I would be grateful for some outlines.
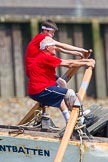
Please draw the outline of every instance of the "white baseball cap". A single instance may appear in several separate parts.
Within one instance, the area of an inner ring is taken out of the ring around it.
[[[54,46],[55,45],[55,41],[49,37],[45,37],[45,39],[43,39],[40,43],[40,50],[44,50],[46,46]]]

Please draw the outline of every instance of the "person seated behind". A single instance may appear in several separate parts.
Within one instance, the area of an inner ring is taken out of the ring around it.
[[[76,95],[74,91],[75,90],[69,89],[65,85],[65,82],[63,86],[62,86],[58,83],[57,85],[56,78],[56,68],[60,66],[63,66],[69,68],[74,67],[89,66],[94,67],[95,63],[96,62],[92,59],[85,59],[75,60],[69,59],[65,60],[60,58],[55,55],[56,51],[55,50],[56,48],[55,43],[56,42],[51,39],[48,38],[44,39],[40,42],[40,51],[37,55],[37,56],[34,60],[33,65],[32,63],[31,70],[29,75],[28,86],[28,93],[31,99],[35,100],[46,106],[51,106],[60,108],[61,111],[65,119],[67,125],[67,123],[70,117],[69,110],[71,110],[73,105],[76,98]]]
[[[40,51],[40,42],[47,37],[53,38],[55,33],[58,29],[57,25],[56,24],[56,23],[51,20],[48,20],[44,21],[41,25],[41,32],[36,35],[28,44],[26,49],[25,58],[25,66],[26,74],[29,78],[30,69],[31,71],[31,66],[34,61],[35,58]],[[76,56],[85,57],[85,56],[88,51],[82,48],[77,47],[73,46],[58,42],[59,41],[55,41],[57,47],[57,51],[67,54],[71,54]]]

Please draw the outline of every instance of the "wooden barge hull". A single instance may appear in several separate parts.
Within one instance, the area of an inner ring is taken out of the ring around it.
[[[37,132],[35,131],[24,131],[24,133],[19,135],[15,134],[9,134],[9,130],[4,129],[6,130],[1,129],[0,132],[0,162],[49,162],[53,162],[60,144],[61,139],[58,138],[56,133]],[[64,156],[62,162],[108,162],[108,139],[106,138],[99,138],[95,137],[91,140],[83,140],[82,145],[81,144],[80,140],[70,140]]]

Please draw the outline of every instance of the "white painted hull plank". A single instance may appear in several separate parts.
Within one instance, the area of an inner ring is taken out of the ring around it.
[[[6,136],[1,136],[0,134],[0,161],[3,162],[35,162],[33,161],[40,162],[53,162],[57,152],[60,142],[59,140],[48,138],[36,137],[26,136],[26,139],[24,136],[20,137]],[[108,162],[108,141],[106,142],[84,142],[82,152],[82,162]],[[80,162],[80,146],[79,148],[80,142],[78,141],[71,141],[68,146],[66,151],[62,162]]]

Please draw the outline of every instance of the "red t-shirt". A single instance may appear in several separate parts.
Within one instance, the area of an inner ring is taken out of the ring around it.
[[[44,34],[40,33],[41,34],[37,34],[30,42],[27,47],[25,57],[25,66],[26,74],[29,78],[29,73],[31,68],[32,62],[33,64],[34,59],[40,51],[40,43],[47,35],[48,37],[48,34]]]
[[[49,86],[55,86],[56,84],[56,72],[55,68],[60,65],[60,64],[62,60],[54,55],[55,54],[47,54],[43,51],[39,53],[35,59],[35,60],[31,67],[30,75],[28,85],[28,94],[30,95],[39,93]]]

